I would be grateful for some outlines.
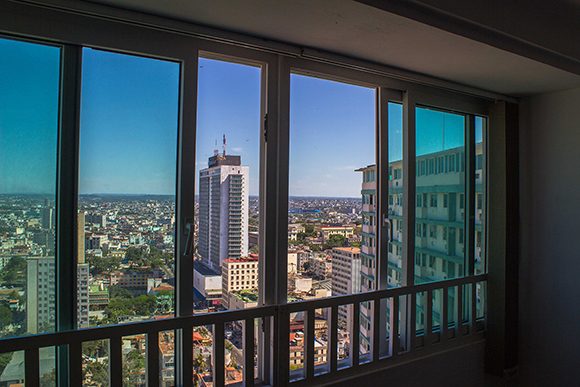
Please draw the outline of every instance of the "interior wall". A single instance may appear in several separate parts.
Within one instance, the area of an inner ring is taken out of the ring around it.
[[[577,241],[580,237],[580,88],[572,90],[539,95],[525,99],[520,106],[520,243],[519,314],[519,375],[522,386],[562,386],[577,385],[580,377],[580,248]]]
[[[485,342],[479,342],[470,345],[398,366],[366,375],[359,375],[352,379],[347,379],[338,383],[332,383],[333,387],[372,386],[411,387],[476,387],[499,386],[496,382],[484,373],[484,360]]]

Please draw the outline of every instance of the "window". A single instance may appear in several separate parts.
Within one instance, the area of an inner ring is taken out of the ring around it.
[[[0,233],[0,289],[4,289],[0,297],[0,313],[2,317],[0,338],[45,332],[55,330],[55,312],[56,314],[54,272],[55,268],[56,208],[56,172],[59,102],[60,48],[56,47],[12,40],[0,39],[0,130]]]
[[[78,289],[89,297],[79,297],[78,325],[82,327],[148,319],[155,315],[168,315],[174,313],[174,241],[176,161],[180,64],[164,61],[86,48],[83,50],[80,143],[79,191],[77,229],[79,248],[77,260],[79,266]],[[102,297],[101,302],[94,301],[97,296]]]
[[[346,281],[338,276],[331,276],[332,262],[343,261],[349,265],[356,265],[359,272],[374,274],[373,264],[363,266],[359,260],[345,260],[344,252],[349,251],[370,257],[372,263],[376,250],[373,225],[355,226],[361,223],[362,213],[374,214],[376,210],[375,109],[375,90],[363,87],[292,73],[290,89],[289,213],[288,217],[289,227],[297,225],[306,228],[306,238],[291,246],[306,252],[308,258],[295,275],[288,276],[288,297],[293,300],[363,292],[373,290],[375,285],[372,281]],[[347,328],[346,313],[342,307],[338,324]],[[304,369],[301,364],[292,364],[293,374],[303,375]],[[312,286],[303,287],[299,284],[312,278]],[[368,196],[368,203],[361,203],[361,193]],[[301,334],[301,330],[295,330],[291,334]],[[353,124],[357,126],[357,131],[352,131]],[[318,341],[328,345],[321,337]],[[362,315],[368,312],[361,308]],[[348,345],[343,341],[339,346]],[[343,352],[343,358],[349,352]]]
[[[456,241],[459,237],[455,233],[455,226],[451,226],[459,222],[464,224],[465,220],[455,209],[456,197],[465,194],[465,187],[461,183],[465,178],[465,172],[458,172],[458,158],[460,153],[465,151],[465,116],[425,107],[416,108],[416,154],[417,160],[423,160],[435,158],[445,158],[447,166],[442,173],[428,179],[417,177],[416,188],[428,193],[431,208],[437,208],[437,212],[426,214],[417,213],[416,225],[425,220],[436,220],[443,229],[441,237],[437,236],[437,227],[434,223],[429,225],[429,236],[433,240],[429,242],[428,248],[436,253],[443,263],[439,267],[431,264],[426,268],[422,267],[418,268],[418,273],[429,273],[429,276],[419,276],[415,282],[420,283],[455,277],[456,273],[446,273],[447,262],[463,259],[464,253],[456,248]],[[438,198],[440,194],[443,200],[442,207],[438,209]],[[460,178],[453,177],[450,173],[462,173]],[[444,244],[435,241],[439,238],[449,243]]]
[[[79,154],[57,144],[60,58],[71,59],[70,50],[18,42],[24,47],[43,47],[44,55],[34,56],[19,47],[20,60],[14,61],[1,40],[0,86],[0,204],[15,202],[12,197],[23,192],[9,188],[17,155],[4,151],[15,147],[49,155],[23,161],[43,169],[41,174],[17,176],[21,181],[46,180],[55,186],[17,204],[17,216],[0,215],[0,290],[5,290],[7,266],[13,264],[14,241],[27,240],[30,257],[56,257],[37,264],[45,282],[32,289],[20,281],[17,294],[0,292],[0,312],[18,323],[1,326],[1,336],[24,334],[29,321],[53,314],[59,298],[54,289],[59,267],[53,245],[57,226],[48,234],[56,212],[56,161],[68,156],[78,171],[78,215],[71,216],[77,224],[78,281],[70,286],[82,301],[68,311],[77,313],[80,327],[173,317],[181,309],[198,314],[222,310],[218,316],[232,316],[227,310],[258,306],[258,278],[264,272],[260,265],[273,259],[260,251],[264,246],[288,244],[288,272],[272,271],[261,281],[287,291],[289,301],[316,298],[323,306],[327,295],[371,291],[379,287],[377,273],[387,272],[388,287],[401,286],[404,281],[423,283],[464,275],[464,236],[466,213],[457,209],[471,207],[463,187],[473,171],[466,171],[465,119],[474,117],[423,107],[404,107],[396,90],[379,107],[388,111],[388,138],[378,145],[376,135],[384,129],[375,100],[382,76],[365,74],[365,87],[316,78],[327,72],[329,79],[344,79],[359,71],[341,68],[339,77],[333,66],[299,58],[286,58],[293,72],[289,91],[282,76],[287,67],[268,73],[278,54],[204,41],[204,49],[214,48],[221,53],[204,52],[196,59],[198,44],[186,56],[187,43],[146,51],[123,40],[108,43],[100,37],[91,43],[113,51],[82,48],[81,107],[66,106],[80,116]],[[217,385],[239,382],[243,360],[242,333],[256,332],[257,349],[273,342],[262,334],[260,318],[223,322],[225,340],[219,335],[220,317],[207,313],[208,326],[194,328],[195,379]],[[305,304],[289,302],[283,309],[275,306],[247,312],[291,319],[291,357],[277,364],[289,365],[291,377],[305,375],[306,323],[314,322],[315,374],[329,368],[329,315],[335,308],[296,311]],[[145,385],[146,337],[142,331],[121,339],[122,350],[116,360],[108,349],[115,339],[83,344],[82,368],[85,379],[107,371],[102,365],[117,360],[130,375],[121,372],[125,385]],[[370,360],[373,321],[377,307],[372,300],[359,303],[360,333],[348,330],[350,305],[341,305],[338,344],[339,368],[359,357],[361,364]],[[486,118],[476,116],[476,186],[475,241],[476,272],[485,272],[486,227],[485,154]],[[163,356],[163,372],[177,374],[176,331],[160,332],[159,349]],[[26,141],[15,135],[15,125],[4,126],[7,113],[22,113],[20,130],[28,128],[27,119],[49,112],[52,120],[37,126]],[[287,164],[269,163],[273,154],[282,159],[289,153],[288,214],[284,203],[276,209],[263,211],[261,193],[276,200],[287,200],[285,182],[272,182],[272,175],[285,176]],[[188,281],[190,259],[182,225],[191,225],[194,286],[177,286]],[[50,109],[43,108],[33,93],[24,101],[17,99],[31,90],[30,83],[43,86],[42,100],[52,100]],[[261,231],[280,230],[279,216],[288,217],[288,236],[265,238]],[[392,223],[391,240],[387,242],[376,232],[386,214]],[[286,144],[286,125],[267,118],[268,109],[290,119],[290,143]],[[400,297],[400,322],[413,310],[412,297]],[[225,182],[214,177],[212,167],[231,166]],[[441,289],[433,289],[433,320],[437,318]],[[404,188],[411,202],[416,199],[417,211],[404,211]],[[402,126],[404,112],[416,114],[416,125]],[[377,169],[377,149],[389,155],[381,171]],[[483,313],[484,288],[477,287],[478,314]],[[417,173],[414,187],[402,186],[407,173]],[[438,94],[429,95],[429,86],[421,86],[420,98],[436,99]],[[405,229],[416,235],[417,243],[406,246]],[[290,104],[269,106],[271,98],[284,101],[290,90]],[[12,108],[10,99],[34,112],[27,114]],[[14,76],[14,69],[22,66],[32,79]],[[39,302],[37,315],[29,313],[29,298]],[[416,265],[403,263],[402,251],[408,251]],[[400,338],[409,339],[405,324],[399,325]],[[6,304],[29,314],[6,313]],[[130,325],[156,327],[171,321]],[[74,82],[63,80],[65,97]],[[425,313],[415,317],[425,327],[428,320]],[[174,290],[180,290],[180,308],[176,308]],[[222,213],[222,198],[228,198],[226,217]],[[416,149],[416,155],[405,155],[403,149]],[[198,39],[179,35],[182,43]],[[265,373],[272,371],[255,356]],[[50,142],[36,139],[50,133]],[[449,301],[458,298],[449,287]],[[55,329],[49,323],[36,331]],[[164,378],[164,386],[179,382]],[[47,293],[30,298],[30,291]],[[304,62],[309,77],[299,70]],[[467,99],[464,106],[479,109]],[[403,139],[417,140],[403,147]],[[386,203],[385,214],[376,213]],[[220,254],[212,260],[212,249]],[[222,233],[227,243],[220,243]]]
[[[430,207],[435,208],[438,206],[437,194],[430,194]]]

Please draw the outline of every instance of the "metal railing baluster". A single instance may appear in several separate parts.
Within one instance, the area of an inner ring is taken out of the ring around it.
[[[399,334],[399,305],[400,303],[399,296],[395,296],[391,298],[390,319],[390,346],[389,351],[391,356],[393,357],[398,355],[400,349]]]
[[[473,335],[477,333],[477,282],[473,282],[471,285],[471,310],[470,308],[471,314],[471,330],[470,334]]]
[[[253,318],[249,318],[244,321],[243,345],[244,357],[244,386],[249,387],[254,386],[254,381],[255,377],[254,370],[255,365],[254,363],[255,333],[254,335],[255,323]]]
[[[380,359],[381,337],[381,328],[385,329],[385,327],[381,327],[381,298],[376,298],[373,302],[373,311],[372,334],[372,362],[376,362]]]
[[[424,346],[427,347],[432,343],[433,318],[433,293],[430,289],[426,293],[426,303],[425,316],[424,339]]]
[[[33,386],[39,386],[39,348],[31,348],[25,350],[25,381],[26,385]]]
[[[442,290],[441,313],[440,339],[440,343],[444,343],[448,337],[448,306],[449,288],[445,286]]]
[[[68,348],[69,380],[70,386],[78,386],[82,385],[83,380],[82,369],[82,342],[78,341],[69,344]]]
[[[306,379],[311,381],[314,377],[315,355],[315,309],[304,311],[304,362],[306,374]]]
[[[356,302],[352,304],[352,315],[351,322],[352,320],[351,335],[350,339],[351,341],[351,351],[352,367],[357,367],[360,362],[360,303]]]
[[[156,331],[147,333],[147,366],[146,370],[147,374],[148,386],[155,386],[160,384],[160,371],[159,366],[160,362],[159,353],[159,332]]]
[[[214,368],[213,372],[214,384],[216,386],[221,386],[225,385],[225,353],[224,322],[216,322],[213,327],[213,333],[214,337],[213,346],[213,360]]]
[[[457,289],[457,314],[456,321],[455,338],[457,338],[463,336],[463,286],[458,284]]]
[[[331,373],[337,371],[338,361],[338,349],[337,351],[338,343],[338,306],[334,305],[331,308],[330,316],[329,335],[329,353],[330,371]]]
[[[109,349],[109,358],[110,376],[110,380],[111,386],[122,386],[122,370],[123,366],[122,351],[122,340],[121,336],[113,336],[110,338]]]

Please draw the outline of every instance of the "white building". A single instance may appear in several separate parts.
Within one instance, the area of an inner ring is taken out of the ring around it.
[[[199,186],[199,233],[198,252],[204,262],[212,269],[219,272],[225,258],[240,258],[248,255],[248,228],[249,194],[248,188],[249,180],[249,167],[241,165],[241,160],[240,156],[225,155],[225,149],[223,154],[216,154],[209,158],[208,167],[200,171]]]
[[[332,296],[347,295],[361,292],[361,274],[360,276],[361,266],[360,249],[355,247],[338,247],[332,249]],[[346,322],[346,326],[350,326],[350,317],[347,306],[339,306],[339,315],[341,320]]]
[[[52,255],[45,257],[31,257],[27,258],[26,316],[27,324],[27,333],[38,333],[54,329],[56,308],[55,269],[55,259]],[[89,271],[89,264],[82,263],[77,266],[77,319],[79,327],[87,327],[89,324],[89,293],[88,289]]]

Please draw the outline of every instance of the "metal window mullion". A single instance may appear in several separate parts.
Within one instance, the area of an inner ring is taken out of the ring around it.
[[[57,160],[56,213],[56,279],[56,312],[55,331],[62,331],[75,329],[77,324],[77,269],[77,215],[78,193],[78,177],[80,122],[82,59],[82,46],[64,45],[62,49],[59,110],[59,125]],[[57,348],[57,377],[58,385],[65,386],[68,382],[68,349],[65,345]]]
[[[389,156],[388,152],[389,146],[388,142],[389,136],[388,100],[393,91],[380,87],[377,93],[376,113],[377,117],[376,153],[377,165],[377,171],[376,175],[377,179],[378,206],[375,221],[377,233],[378,247],[376,257],[376,267],[377,289],[386,289],[388,285],[388,239],[393,237],[388,235],[387,224],[385,224],[384,219],[388,218],[389,176]],[[373,307],[375,310],[372,329],[373,335],[373,361],[379,360],[381,354],[387,353],[388,349],[386,324],[387,314],[387,304],[386,300],[379,300],[373,303]]]
[[[176,273],[177,291],[175,296],[176,316],[180,317],[191,316],[193,312],[192,304],[193,300],[193,248],[188,248],[187,243],[193,244],[192,234],[188,239],[187,224],[194,225],[195,161],[197,98],[197,82],[198,60],[197,50],[193,49],[190,56],[181,63],[179,122],[176,201],[175,205],[177,222],[175,231],[176,235]],[[175,359],[175,381],[177,385],[186,386],[192,386],[192,371],[193,355],[191,329],[184,329],[176,332]]]
[[[271,346],[263,345],[271,353],[264,353],[263,359],[269,362],[263,373],[264,382],[281,386],[288,384],[289,370],[289,315],[286,309],[282,306],[287,303],[287,269],[288,235],[289,136],[290,98],[290,67],[286,57],[279,56],[276,64],[272,66],[272,71],[269,75],[268,100],[268,126],[266,134],[266,157],[265,184],[266,200],[265,254],[264,259],[269,267],[264,268],[264,291],[268,296],[264,302],[280,305],[276,318],[268,325],[272,330],[271,335],[263,335],[272,339]]]
[[[389,177],[388,138],[388,102],[385,89],[379,87],[377,95],[376,111],[377,119],[376,150],[376,162],[377,166],[376,175],[377,205],[376,218],[377,247],[375,255],[376,263],[376,290],[386,289],[388,285],[387,275],[388,259],[388,197],[389,193],[388,186]]]
[[[465,206],[464,216],[465,228],[465,262],[464,269],[465,275],[473,276],[475,272],[475,197],[476,193],[475,188],[475,116],[470,114],[466,116],[465,135],[465,198],[464,202]]]
[[[416,210],[415,206],[416,196],[416,140],[415,115],[416,103],[412,92],[406,91],[403,96],[403,172],[404,212],[403,217],[404,221],[403,234],[402,261],[402,286],[410,287],[414,285],[415,269],[415,216]],[[401,310],[401,317],[402,339],[405,344],[405,348],[408,352],[414,348],[415,336],[416,304],[415,306],[416,297],[410,295],[405,297],[405,304]]]

